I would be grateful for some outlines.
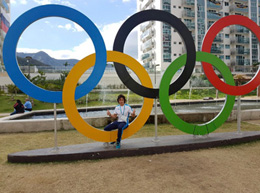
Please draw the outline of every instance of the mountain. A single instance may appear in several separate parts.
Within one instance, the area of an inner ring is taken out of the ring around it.
[[[38,61],[39,60],[31,59],[30,61],[30,65],[37,66],[47,66],[45,67],[49,66],[50,67],[49,65],[43,63]],[[18,62],[19,65],[22,66],[28,66],[28,63],[26,58],[23,58],[18,56],[17,58]]]
[[[33,58],[33,59],[38,61],[46,65],[53,66],[63,66],[66,62],[69,63],[69,66],[73,66],[80,60],[72,59],[56,59],[51,57],[46,53],[42,51],[35,53],[17,53],[17,57],[24,58],[27,56],[29,56]]]

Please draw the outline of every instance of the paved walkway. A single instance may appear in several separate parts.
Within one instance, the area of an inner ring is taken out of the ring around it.
[[[52,148],[32,150],[28,151],[14,153],[8,155],[8,162],[19,163],[31,163],[46,162],[67,161],[88,160],[103,159],[119,157],[123,157],[136,156],[157,154],[173,152],[188,151],[199,149],[208,148],[231,145],[247,142],[255,140],[260,140],[260,131],[255,131],[251,132],[246,132],[238,133],[234,132],[224,133],[211,133],[207,136],[201,136],[193,137],[193,135],[179,135],[159,137],[160,142],[153,142],[153,138],[141,138],[129,139],[123,140],[121,149],[117,150],[114,146],[106,147],[103,146],[103,143],[90,143],[77,145],[73,145],[60,147],[56,150]]]
[[[4,117],[9,116],[11,112],[9,113],[0,113],[0,117]]]

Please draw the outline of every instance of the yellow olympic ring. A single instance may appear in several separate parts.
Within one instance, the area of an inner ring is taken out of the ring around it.
[[[77,83],[79,79],[83,74],[88,69],[94,65],[96,57],[95,54],[92,54],[79,61],[72,69],[66,79],[65,83],[64,83],[62,99],[63,99],[63,105],[67,116],[71,123],[79,132],[88,137],[97,141],[105,142],[109,142],[116,141],[117,137],[117,130],[113,131],[105,131],[97,129],[84,121],[78,112],[75,102],[75,92]],[[143,85],[147,87],[152,88],[152,83],[150,78],[148,74],[141,64],[131,57],[123,53],[114,51],[107,51],[107,61],[112,62],[116,62],[125,65],[135,72],[138,77]],[[140,113],[130,125],[123,131],[122,139],[129,137],[138,131],[144,125],[151,113],[153,105],[153,99],[144,98],[143,106]]]

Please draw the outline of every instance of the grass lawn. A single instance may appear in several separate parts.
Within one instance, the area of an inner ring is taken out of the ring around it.
[[[71,162],[59,163],[25,164],[11,164],[6,162],[8,154],[19,151],[42,148],[53,147],[54,143],[54,136],[53,132],[40,132],[37,133],[0,134],[0,186],[1,192],[8,193],[21,193],[42,192],[46,193],[67,192],[121,192],[125,193],[140,192],[179,192],[235,192],[259,192],[260,188],[260,169],[259,165],[260,155],[260,141],[253,142],[240,145],[188,152],[172,153],[125,158],[117,158],[105,160]],[[58,146],[94,142],[73,129],[68,131],[58,131]],[[167,124],[163,124],[158,126],[158,135],[182,135],[184,133]],[[132,137],[152,137],[154,134],[154,125],[145,125],[141,130]],[[236,132],[236,126],[235,122],[228,122],[214,132]],[[242,131],[260,131],[260,126],[242,122]]]

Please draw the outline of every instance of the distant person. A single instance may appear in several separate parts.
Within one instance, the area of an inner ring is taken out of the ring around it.
[[[26,100],[25,104],[24,105],[25,111],[32,111],[32,104],[29,99],[29,98],[24,99]]]
[[[16,103],[15,103],[13,107],[14,107],[14,112],[13,112],[9,115],[13,115],[19,113],[24,113],[24,107],[20,100],[18,99]]]
[[[122,134],[124,129],[128,127],[129,123],[129,115],[132,115],[130,116],[135,117],[135,110],[132,110],[130,106],[127,104],[125,104],[126,100],[124,95],[120,94],[117,99],[117,102],[120,104],[116,106],[113,114],[112,115],[108,109],[107,111],[107,115],[113,118],[117,118],[117,120],[108,125],[103,129],[106,131],[111,131],[117,129],[118,129],[118,133],[117,140],[116,142],[109,143],[112,144],[116,143],[116,148],[119,149],[120,149],[121,145],[120,146]],[[109,144],[107,143],[103,144],[107,146]]]

